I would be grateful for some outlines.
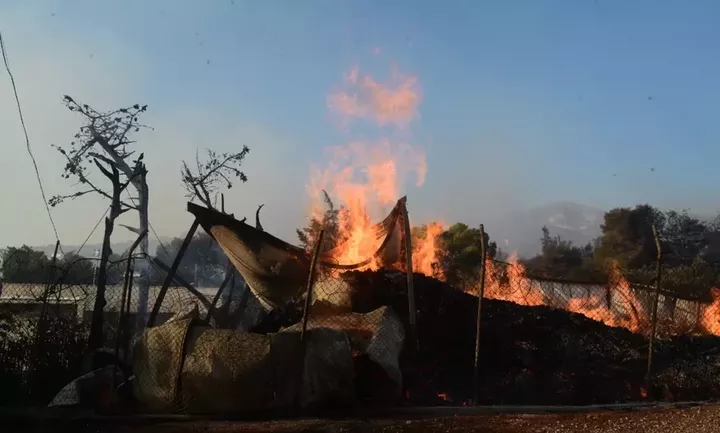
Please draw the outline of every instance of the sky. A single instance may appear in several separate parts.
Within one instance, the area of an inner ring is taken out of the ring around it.
[[[647,202],[664,208],[688,208],[704,214],[720,210],[718,179],[720,70],[717,43],[720,38],[720,3],[709,1],[518,0],[513,2],[396,0],[391,2],[328,0],[296,1],[188,1],[0,0],[0,24],[32,146],[48,196],[75,192],[73,183],[60,177],[64,160],[51,144],[68,144],[83,121],[61,104],[64,93],[103,111],[137,103],[149,105],[142,122],[153,127],[134,136],[149,168],[150,222],[159,236],[182,236],[191,222],[179,176],[182,160],[193,160],[196,150],[238,151],[245,144],[251,149],[243,167],[249,180],[225,193],[227,208],[237,216],[251,216],[262,203],[264,228],[290,241],[309,214],[314,173],[335,166],[327,148],[352,143],[391,143],[413,151],[396,153],[400,181],[397,194],[407,194],[411,218],[418,223],[436,219],[476,224],[507,212],[559,201],[572,201],[604,209]],[[9,78],[0,72],[0,245],[45,245],[55,240],[27,150]],[[63,244],[99,241],[102,230],[92,230],[108,205],[101,198],[85,197],[51,209]],[[133,235],[118,228],[116,239],[130,239]],[[132,224],[136,216],[125,214],[123,223]]]

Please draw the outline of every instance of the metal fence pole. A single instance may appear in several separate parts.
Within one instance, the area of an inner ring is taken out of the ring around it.
[[[476,322],[476,334],[474,364],[474,384],[473,405],[479,405],[479,362],[481,335],[482,302],[484,296],[485,278],[486,243],[484,225],[480,224],[481,240],[481,254],[480,277],[478,292],[478,298]]]
[[[183,257],[193,238],[199,226],[199,221],[195,219],[187,233],[185,238],[179,250],[160,290],[147,323],[147,328],[153,327],[157,316],[166,293],[175,276]]]
[[[657,322],[657,314],[661,281],[662,265],[662,251],[660,239],[655,225],[653,223],[652,229],[657,251],[657,259],[656,268],[657,272],[656,277],[656,282],[654,294],[652,311],[651,332],[648,349],[648,359],[646,377],[646,387],[650,385],[650,379],[652,367],[653,357],[654,342],[656,334]]]

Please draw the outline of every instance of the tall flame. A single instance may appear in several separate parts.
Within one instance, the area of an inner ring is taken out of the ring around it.
[[[415,184],[418,188],[424,183],[427,167],[425,155],[422,150],[412,145],[406,140],[399,140],[386,137],[378,140],[351,140],[346,144],[325,149],[325,165],[312,168],[309,188],[312,201],[311,216],[320,219],[326,210],[321,191],[326,190],[340,208],[338,238],[345,240],[335,251],[335,260],[344,264],[361,262],[371,257],[383,240],[378,238],[373,225],[387,215],[393,204],[399,199],[407,179],[413,173],[416,178]],[[377,128],[388,127],[404,130],[417,116],[418,108],[422,98],[417,77],[403,73],[396,67],[392,68],[389,80],[384,83],[367,74],[361,74],[359,67],[353,67],[344,77],[343,83],[328,96],[328,108],[341,119],[343,126],[347,127],[354,120],[367,120]],[[434,224],[425,241],[430,247],[414,245],[414,249],[418,251],[420,269],[429,269],[431,260],[427,251],[434,243],[438,231]],[[367,267],[376,269],[380,263],[372,262]]]

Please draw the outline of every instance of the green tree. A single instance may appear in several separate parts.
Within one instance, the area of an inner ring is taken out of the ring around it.
[[[47,283],[50,276],[50,260],[43,252],[34,250],[26,245],[19,247],[10,247],[5,249],[1,254],[2,260],[2,277],[3,281],[14,283]]]
[[[666,266],[675,266],[692,262],[699,256],[701,252],[709,243],[709,236],[712,230],[709,224],[690,216],[685,209],[679,212],[672,210],[665,213],[665,223],[662,232],[663,264]]]
[[[564,240],[558,236],[551,236],[549,229],[543,225],[541,242],[542,248],[541,253],[531,259],[524,261],[528,273],[547,278],[560,278],[582,280],[595,280],[601,276],[593,260],[594,246],[590,243],[581,248],[574,245],[570,241]]]
[[[479,228],[472,228],[463,223],[456,223],[443,232],[438,238],[439,251],[438,256],[438,265],[449,284],[459,287],[464,287],[477,281],[482,260],[481,247],[482,236]],[[499,252],[496,242],[490,242],[489,234],[485,233],[485,240],[487,247],[486,253],[488,258],[495,258]]]
[[[307,252],[311,251],[322,227],[325,231],[323,236],[322,250],[329,250],[343,240],[340,239],[342,223],[342,215],[344,211],[345,207],[336,208],[332,200],[327,192],[323,190],[323,199],[328,208],[323,215],[322,219],[315,217],[311,218],[307,226],[296,230],[300,244]]]
[[[656,261],[657,253],[652,228],[653,223],[661,233],[665,227],[666,217],[662,212],[646,203],[632,208],[616,208],[604,213],[604,224],[601,225],[602,233],[599,246],[595,251],[595,256],[599,266],[603,266],[607,260],[614,259],[623,269],[637,269],[653,265]]]
[[[206,233],[202,232],[194,236],[183,257],[178,270],[178,274],[187,281],[192,283],[196,282],[200,285],[216,285],[222,282],[227,263],[227,257],[214,239]],[[183,238],[174,238],[171,242],[165,245],[158,246],[156,250],[156,257],[170,267],[183,243]],[[152,277],[154,284],[162,283],[166,275],[165,271],[157,270]]]
[[[65,254],[61,261],[59,261],[58,266],[57,278],[61,279],[63,284],[92,284],[96,273],[96,268],[92,260],[81,256],[73,251]]]

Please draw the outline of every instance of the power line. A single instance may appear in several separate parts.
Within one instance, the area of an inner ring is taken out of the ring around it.
[[[56,241],[60,242],[58,231],[51,212],[40,175],[36,160],[32,151],[28,134],[19,98],[15,81],[9,65],[9,61],[3,38],[0,31],[0,52],[1,50],[6,71],[9,75],[15,98],[18,112],[25,138],[27,151],[32,161],[39,186],[42,198],[44,204],[50,221],[55,235]],[[59,247],[62,253],[62,246]]]
[[[84,241],[78,249],[76,254],[79,254],[81,250],[82,250],[96,230],[107,214],[110,210],[111,208],[111,204],[105,211],[97,222],[92,230],[85,239]]]

